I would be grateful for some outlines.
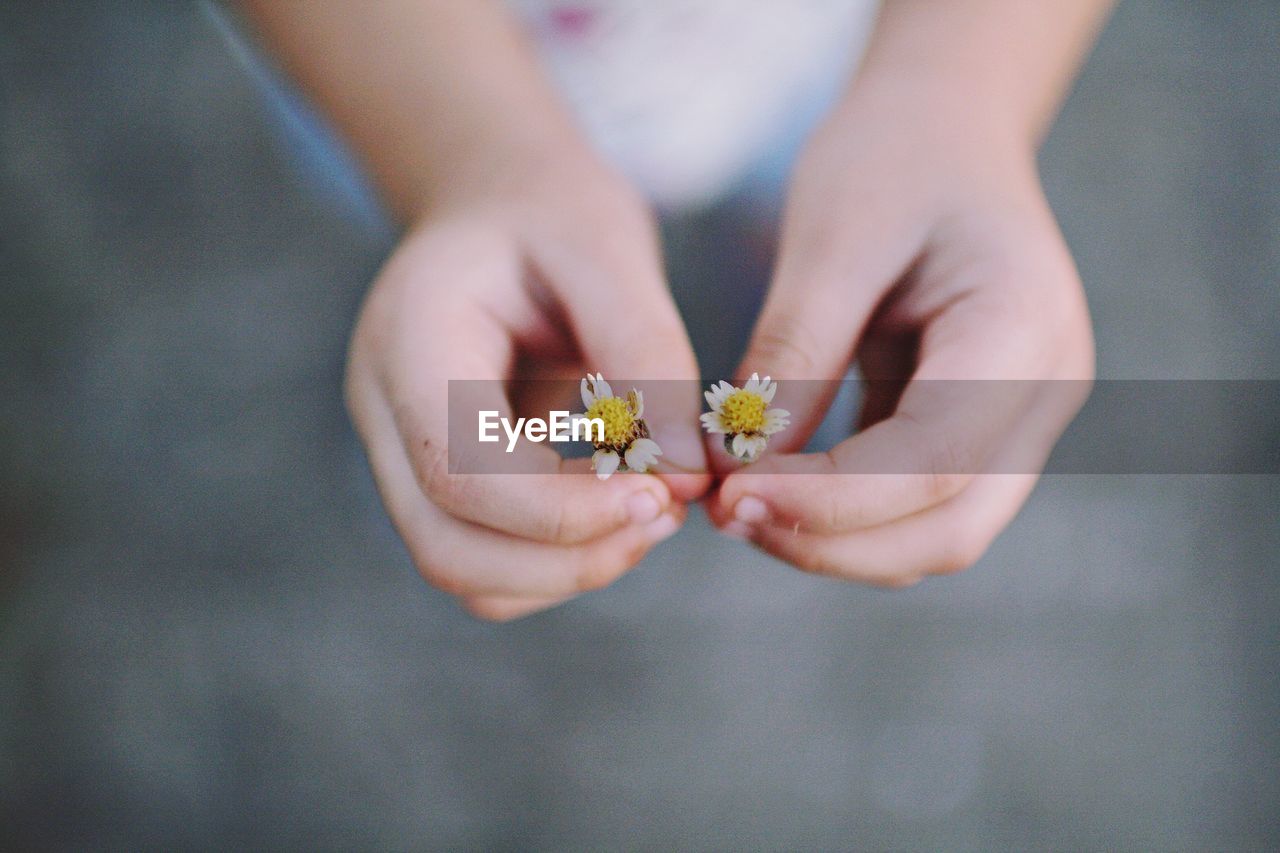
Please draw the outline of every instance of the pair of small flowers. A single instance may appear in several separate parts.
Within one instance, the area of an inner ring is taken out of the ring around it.
[[[604,439],[592,442],[596,450],[592,458],[592,468],[600,479],[606,479],[616,471],[644,472],[654,465],[663,451],[651,437],[643,417],[644,405],[642,392],[633,388],[624,398],[615,396],[609,385],[598,372],[581,380],[580,390],[586,412],[579,417],[600,420],[604,425]],[[703,393],[712,410],[701,415],[700,420],[708,433],[723,435],[725,450],[743,462],[754,462],[766,448],[767,437],[789,426],[789,411],[769,406],[777,390],[777,383],[754,374],[740,389],[722,380]]]

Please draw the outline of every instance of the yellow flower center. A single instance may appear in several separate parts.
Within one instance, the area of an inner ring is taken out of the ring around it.
[[[763,427],[766,404],[763,398],[757,394],[739,388],[726,398],[720,409],[721,420],[730,433],[756,433]]]
[[[597,418],[603,421],[605,428],[605,444],[615,446],[626,445],[634,435],[636,424],[635,416],[625,400],[617,397],[606,397],[597,400],[587,409],[586,416],[589,420]]]

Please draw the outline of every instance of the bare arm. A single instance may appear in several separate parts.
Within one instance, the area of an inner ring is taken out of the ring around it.
[[[912,97],[913,109],[942,109],[949,113],[961,110],[973,120],[1002,120],[1038,138],[1047,130],[1078,69],[1115,0],[1069,0],[1065,2],[1026,2],[1022,0],[888,0],[881,14],[861,73],[850,94],[853,99],[886,95]]]
[[[481,162],[541,157],[539,152],[580,150],[583,146],[517,22],[499,0],[241,0],[241,4],[261,37],[363,157],[396,215],[407,221],[416,218],[450,186],[484,180]]]

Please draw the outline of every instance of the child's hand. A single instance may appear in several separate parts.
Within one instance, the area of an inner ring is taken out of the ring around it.
[[[458,597],[472,613],[487,618],[514,618],[610,583],[638,562],[653,545],[674,533],[686,517],[685,502],[700,496],[710,482],[697,429],[698,400],[691,380],[687,411],[646,414],[664,453],[658,475],[566,476],[564,470],[586,470],[586,459],[563,463],[547,445],[526,445],[544,474],[451,474],[448,469],[448,380],[585,375],[589,369],[615,378],[697,379],[695,357],[664,281],[655,233],[647,212],[630,190],[583,151],[573,151],[572,164],[522,163],[512,151],[493,159],[473,149],[464,168],[435,190],[430,210],[406,238],[370,291],[352,341],[347,381],[348,406],[367,449],[383,500],[422,575],[434,585]],[[492,409],[513,410],[496,381]]]
[[[682,523],[685,501],[699,496],[710,483],[697,427],[698,400],[691,386],[685,412],[673,403],[645,415],[664,452],[658,475],[566,476],[558,456],[544,444],[525,445],[541,474],[451,474],[448,469],[448,379],[493,380],[497,399],[485,408],[512,413],[502,383],[523,376],[583,376],[589,370],[614,378],[697,380],[695,357],[663,279],[654,228],[643,205],[589,148],[547,79],[518,19],[498,0],[459,2],[309,0],[305,3],[241,0],[260,34],[361,154],[392,210],[412,227],[370,292],[351,344],[346,387],[348,402],[388,510],[422,574],[482,617],[512,619],[613,581]],[[695,473],[661,473],[673,464]]]
[[[908,91],[871,89],[855,95],[814,139],[797,169],[783,231],[775,279],[739,374],[766,373],[780,379],[822,380],[790,385],[793,428],[771,439],[770,453],[746,470],[729,474],[709,503],[716,523],[807,571],[892,586],[962,569],[975,562],[1025,501],[1054,442],[1083,402],[1094,367],[1091,331],[1082,287],[1037,179],[1032,134],[974,118],[980,110],[971,103],[924,104]],[[852,358],[870,379],[911,379],[894,389],[878,383],[863,412],[865,430],[825,454],[797,454],[820,420]],[[1017,380],[1073,379],[1077,382],[935,383],[952,379]]]

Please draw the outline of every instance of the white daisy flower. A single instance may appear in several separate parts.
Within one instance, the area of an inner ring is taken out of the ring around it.
[[[647,426],[642,418],[644,407],[642,393],[633,388],[625,398],[615,397],[609,383],[598,373],[582,379],[580,387],[585,413],[578,417],[585,419],[600,419],[604,424],[604,440],[592,440],[596,450],[592,458],[592,467],[599,479],[606,479],[616,471],[632,471],[643,473],[655,464],[662,452],[658,444],[650,438]]]
[[[788,427],[790,414],[787,410],[768,407],[777,391],[777,382],[771,382],[768,376],[762,379],[754,372],[750,378],[740,389],[722,380],[703,394],[713,411],[702,414],[700,420],[709,434],[724,434],[725,450],[744,462],[754,462],[765,449],[768,436]]]

